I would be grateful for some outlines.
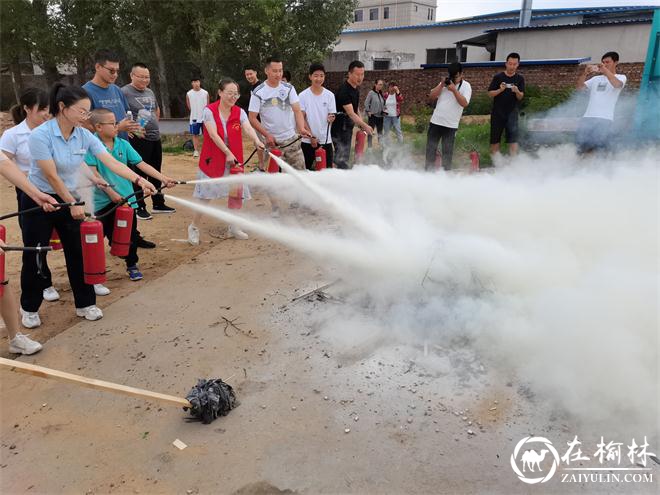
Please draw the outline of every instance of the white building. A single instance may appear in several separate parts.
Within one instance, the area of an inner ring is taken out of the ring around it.
[[[368,70],[417,69],[426,64],[442,64],[458,60],[464,62],[502,61],[508,52],[516,51],[526,60],[539,59],[590,58],[597,61],[605,51],[616,50],[621,54],[621,62],[644,62],[654,7],[648,6],[568,9],[547,9],[533,10],[529,27],[518,28],[520,11],[516,10],[449,21],[387,27],[366,27],[365,22],[355,22],[342,32],[333,52],[325,63],[328,71],[344,71],[351,60],[362,60]],[[359,5],[368,8],[367,4],[379,4],[379,13],[393,2],[365,0]],[[421,4],[426,2],[400,2],[400,4]]]
[[[354,12],[353,21],[347,29],[356,30],[417,25],[435,23],[436,0],[360,0]]]

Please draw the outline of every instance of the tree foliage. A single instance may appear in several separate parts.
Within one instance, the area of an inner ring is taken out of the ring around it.
[[[13,60],[30,55],[52,77],[57,77],[56,67],[66,65],[74,67],[81,81],[91,76],[93,52],[102,47],[115,49],[123,56],[123,75],[132,62],[141,61],[152,67],[152,80],[159,96],[174,95],[173,102],[188,89],[190,77],[196,75],[214,83],[223,75],[241,79],[243,66],[247,63],[262,65],[267,56],[276,55],[282,57],[287,68],[302,82],[305,67],[311,62],[322,60],[331,49],[344,26],[349,22],[357,0],[3,0],[0,4],[2,63],[5,67]]]

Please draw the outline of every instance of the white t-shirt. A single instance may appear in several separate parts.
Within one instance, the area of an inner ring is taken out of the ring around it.
[[[189,101],[190,107],[190,115],[189,122],[191,125],[194,121],[198,122],[202,122],[202,114],[204,109],[208,104],[208,92],[201,88],[198,92],[192,89],[187,92],[187,96]]]
[[[267,132],[273,135],[276,141],[285,141],[295,136],[295,128],[292,117],[293,114],[292,105],[299,102],[299,97],[294,87],[287,83],[281,83],[275,88],[268,85],[267,82],[263,82],[253,90],[248,108],[250,112],[258,112],[260,116],[262,126],[267,130]]]
[[[321,144],[326,144],[332,142],[330,134],[328,131],[328,124],[327,115],[336,113],[336,103],[334,94],[324,87],[320,95],[315,95],[310,88],[306,88],[299,96],[300,100],[301,110],[306,113],[306,118],[313,136],[317,138]],[[309,139],[303,138],[301,142],[310,143]]]
[[[208,123],[215,127],[216,127],[216,123],[213,114],[209,108],[205,107],[203,110],[202,118],[204,123]],[[228,138],[226,124],[226,120],[219,113],[220,120],[222,124],[224,133],[224,138],[225,144],[228,144]],[[240,111],[240,123],[242,124],[249,119],[245,111],[242,108]]]
[[[0,150],[10,153],[15,156],[15,162],[22,171],[27,174],[30,168],[31,156],[29,149],[28,142],[29,137],[32,131],[27,124],[25,119],[21,123],[5,131],[0,138]]]
[[[397,117],[397,110],[396,93],[392,93],[387,95],[388,96],[385,102],[385,111],[387,112],[386,116],[391,117]]]
[[[615,77],[624,84],[621,88],[615,88],[604,75],[595,76],[586,81],[585,84],[589,91],[589,102],[584,117],[598,118],[610,120],[614,120],[614,111],[619,95],[626,83],[627,77],[621,74],[616,74]]]
[[[458,102],[452,92],[443,87],[437,102],[432,116],[430,122],[437,125],[449,128],[457,129],[459,125],[464,109]],[[471,98],[472,90],[469,82],[464,80],[459,83],[458,92],[469,102]]]

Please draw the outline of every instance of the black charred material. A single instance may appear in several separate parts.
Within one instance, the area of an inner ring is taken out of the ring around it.
[[[234,408],[239,405],[232,387],[220,379],[210,379],[212,380],[199,379],[197,385],[191,389],[186,398],[191,404],[191,414],[204,424],[208,424],[215,420],[218,416],[225,416]]]

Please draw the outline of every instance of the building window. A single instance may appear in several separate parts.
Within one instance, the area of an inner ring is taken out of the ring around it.
[[[389,7],[384,7],[383,12],[383,19],[389,19]]]
[[[432,8],[429,8],[427,14],[427,20],[434,20],[433,13],[434,13]]]
[[[417,12],[418,10],[418,6],[416,5],[414,5],[414,11]]]
[[[373,8],[369,9],[369,20],[371,21],[378,20],[379,14],[379,9],[377,8]]]
[[[389,70],[390,66],[390,60],[388,59],[375,59],[373,65],[373,70]]]
[[[441,64],[454,62],[458,61],[461,62],[465,62],[467,57],[467,47],[462,47],[461,51],[460,60],[457,60],[456,53],[456,47],[451,48],[427,49],[427,64]]]
[[[355,10],[354,13],[354,22],[362,22],[363,20],[363,11],[361,10]]]

